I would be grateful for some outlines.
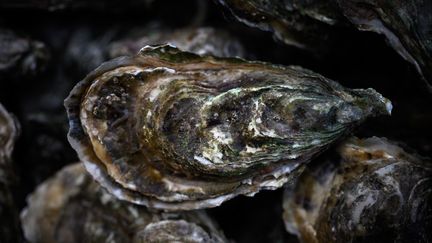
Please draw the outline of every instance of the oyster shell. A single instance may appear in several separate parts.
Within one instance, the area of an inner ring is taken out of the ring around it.
[[[328,41],[334,37],[336,33],[334,26],[340,23],[339,19],[343,17],[339,12],[334,10],[338,8],[334,1],[312,0],[305,1],[301,0],[288,0],[284,1],[272,0],[218,0],[218,2],[231,12],[232,15],[239,21],[249,26],[272,32],[275,38],[289,45],[304,49],[317,49],[321,50],[327,48]]]
[[[13,168],[11,161],[12,150],[19,133],[19,125],[15,120],[4,108],[0,103],[0,242],[20,242],[21,238],[21,234],[18,216],[18,211],[15,204],[13,194],[13,189],[17,180]]]
[[[311,49],[328,45],[332,39],[339,38],[338,27],[353,25],[361,31],[371,31],[384,35],[388,43],[406,60],[414,65],[417,70],[429,83],[429,87],[432,91],[432,34],[430,30],[432,26],[432,1],[414,0],[405,1],[397,0],[334,0],[330,1],[316,0],[289,0],[285,1],[267,0],[248,0],[244,1],[236,0],[219,0],[219,2],[230,10],[238,20],[250,26],[273,32],[276,38],[288,44],[303,48]]]
[[[108,48],[109,58],[113,58],[126,55],[128,56],[135,55],[143,47],[147,45],[162,44],[166,43],[174,46],[182,50],[194,53],[200,55],[210,55],[222,57],[245,57],[245,52],[240,42],[227,32],[221,29],[217,29],[210,27],[201,27],[197,28],[185,28],[174,30],[163,30],[159,29],[152,31],[146,31],[146,34],[138,38],[126,38],[110,44]]]
[[[239,194],[252,195],[262,189],[274,189],[280,187],[292,176],[299,172],[303,164],[348,132],[352,127],[370,116],[390,113],[391,103],[372,89],[348,89],[313,72],[297,67],[285,67],[233,58],[218,58],[210,56],[200,56],[165,45],[144,48],[138,56],[115,59],[100,66],[75,87],[65,102],[70,122],[69,140],[90,173],[105,187],[119,198],[151,207],[175,210],[182,210],[213,207]]]
[[[245,57],[245,52],[243,47],[237,39],[224,30],[208,27],[171,29],[158,25],[154,26],[150,25],[143,28],[136,28],[128,32],[122,37],[118,36],[119,29],[112,29],[106,32],[101,36],[95,36],[95,30],[87,28],[80,28],[73,34],[68,46],[66,56],[67,60],[72,68],[76,67],[85,75],[103,62],[119,56],[128,56],[135,55],[143,47],[147,45],[161,44],[168,43],[177,47],[180,49],[198,54],[206,54],[224,57]]]
[[[49,57],[49,53],[44,43],[20,36],[8,29],[0,28],[0,80],[4,78],[18,78],[35,76],[45,70]]]
[[[53,177],[41,184],[28,199],[28,205],[21,214],[21,219],[26,238],[32,243],[77,242],[164,242],[228,242],[212,220],[202,211],[182,213],[174,213],[152,212],[146,208],[118,200],[98,185],[85,170],[81,163],[75,163],[64,168]]]
[[[294,189],[288,189],[284,197],[284,217],[287,230],[292,233],[297,235],[302,242],[430,242],[432,236],[430,231],[432,224],[432,161],[408,153],[396,144],[384,138],[373,137],[366,139],[352,138],[343,143],[338,149],[340,160],[335,158],[324,161],[318,161],[301,175]]]

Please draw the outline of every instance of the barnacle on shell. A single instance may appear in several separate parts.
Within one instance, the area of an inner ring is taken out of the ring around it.
[[[4,108],[0,103],[0,242],[19,242],[21,234],[19,223],[17,207],[14,201],[13,194],[13,188],[17,179],[12,167],[11,159],[13,148],[19,132],[19,126],[15,119]]]
[[[366,139],[351,138],[344,142],[338,149],[339,158],[334,158],[323,161],[318,161],[304,171],[294,188],[287,189],[284,198],[284,218],[287,230],[298,236],[302,242],[430,242],[432,236],[430,231],[432,224],[432,164],[430,160],[408,153],[395,143],[383,138],[373,137]]]
[[[102,185],[119,198],[151,207],[175,210],[213,207],[239,194],[252,195],[262,189],[276,189],[300,172],[303,164],[322,151],[367,117],[380,114],[390,114],[391,103],[372,89],[348,89],[311,71],[296,67],[286,67],[234,58],[222,58],[196,55],[165,45],[145,48],[136,56],[119,58],[103,64],[75,86],[65,103],[70,123],[69,140],[88,170]]]
[[[61,242],[65,243],[86,242],[113,242],[117,243],[142,242],[188,242],[192,243],[205,242],[219,243],[228,241],[218,229],[215,223],[204,211],[172,213],[153,212],[144,207],[121,201],[114,197],[97,184],[85,170],[81,163],[75,163],[64,168],[51,178],[39,185],[35,192],[28,197],[28,205],[21,214],[21,219],[26,239],[30,242],[35,243],[39,242],[48,243]]]

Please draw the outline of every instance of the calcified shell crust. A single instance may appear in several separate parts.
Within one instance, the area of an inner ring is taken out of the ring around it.
[[[138,56],[118,58],[104,64],[90,74],[75,87],[65,102],[70,122],[69,140],[90,173],[113,194],[122,199],[156,208],[179,210],[213,207],[239,194],[252,195],[262,189],[274,189],[283,185],[306,162],[344,134],[354,125],[372,115],[390,112],[391,103],[373,90],[350,90],[313,72],[297,67],[284,67],[232,58],[217,58],[209,56],[200,56],[168,46],[145,47]]]
[[[400,147],[384,138],[373,137],[366,139],[351,138],[338,148],[340,159],[333,159],[315,164],[309,168],[300,176],[296,187],[292,190],[287,190],[284,199],[284,217],[287,230],[292,233],[297,235],[302,242],[429,242],[432,238],[430,230],[432,226],[432,161],[409,154]]]
[[[146,208],[116,199],[97,184],[85,170],[81,163],[66,166],[53,177],[41,184],[28,199],[28,205],[21,214],[21,219],[27,240],[33,243],[41,242],[48,243],[61,242],[65,243],[86,242],[113,242],[117,243],[144,242],[227,242],[223,234],[219,232],[213,221],[203,212],[172,213],[152,212]]]
[[[0,242],[19,242],[21,233],[20,231],[17,208],[13,198],[12,188],[17,180],[15,175],[11,161],[11,157],[14,145],[19,133],[19,126],[11,114],[8,113],[0,103]]]

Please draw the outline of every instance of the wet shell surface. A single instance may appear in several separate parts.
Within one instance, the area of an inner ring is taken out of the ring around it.
[[[21,234],[18,216],[18,210],[14,201],[13,194],[13,189],[17,181],[17,179],[13,169],[11,158],[14,145],[19,133],[19,126],[13,116],[6,111],[4,107],[0,103],[0,242],[19,242]]]
[[[383,138],[373,137],[366,139],[352,138],[343,143],[338,149],[339,158],[333,158],[326,161],[318,161],[306,169],[299,178],[295,188],[287,189],[284,198],[284,218],[287,230],[298,236],[301,242],[430,242],[432,238],[430,230],[432,226],[432,161],[407,152],[395,143]]]
[[[21,214],[21,219],[26,238],[29,242],[36,243],[40,242],[47,243],[61,242],[65,243],[86,242],[100,243],[105,242],[119,243],[142,242],[188,242],[192,243],[205,242],[219,243],[220,242],[229,242],[219,230],[211,218],[203,211],[180,213],[151,212],[147,208],[119,200],[108,193],[86,172],[81,162],[65,167],[54,176],[41,184],[28,198],[28,205]]]
[[[332,41],[342,37],[339,31],[346,27],[355,26],[358,30],[375,32],[384,36],[388,44],[402,57],[413,65],[421,76],[427,83],[430,92],[432,89],[432,34],[430,30],[432,26],[432,1],[416,0],[332,0],[328,1],[318,0],[287,0],[283,1],[273,0],[219,0],[235,17],[239,21],[253,27],[272,32],[275,38],[280,40],[287,44],[302,48],[324,50],[330,46]]]
[[[77,84],[65,102],[70,124],[69,141],[92,176],[118,198],[150,207],[171,210],[184,210],[219,206],[223,202],[240,194],[252,195],[262,189],[274,189],[280,187],[299,172],[303,164],[322,151],[367,117],[382,114],[390,114],[392,104],[373,89],[348,89],[311,71],[296,67],[286,67],[234,58],[220,58],[196,55],[165,45],[144,48],[137,56],[115,59],[102,65]]]

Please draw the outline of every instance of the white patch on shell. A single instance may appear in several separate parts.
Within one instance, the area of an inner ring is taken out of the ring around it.
[[[196,160],[202,164],[205,165],[212,165],[213,163],[205,158],[198,156],[195,155],[194,158]]]
[[[214,140],[218,141],[221,144],[225,144],[227,145],[232,143],[233,141],[231,134],[229,132],[225,132],[221,131],[219,127],[214,127],[214,128],[210,130],[210,134],[211,132],[213,135]]]
[[[254,153],[262,151],[262,149],[260,148],[253,147],[246,145],[245,149],[246,147],[246,149],[247,150],[243,151],[242,152],[250,154],[254,154]]]
[[[203,157],[199,156],[194,156],[199,158],[201,160],[200,162],[204,161],[200,158],[203,158],[207,160],[211,163],[223,163],[223,154],[221,151],[221,146],[224,145],[230,145],[233,141],[232,137],[229,131],[225,132],[226,131],[222,131],[220,127],[214,127],[208,132],[212,135],[209,140],[208,145],[204,148],[202,153]]]
[[[168,191],[177,192],[192,192],[204,194],[204,192],[202,188],[198,186],[182,184],[180,184],[177,182],[170,181],[169,179],[165,178],[163,178],[162,181],[165,185]]]

